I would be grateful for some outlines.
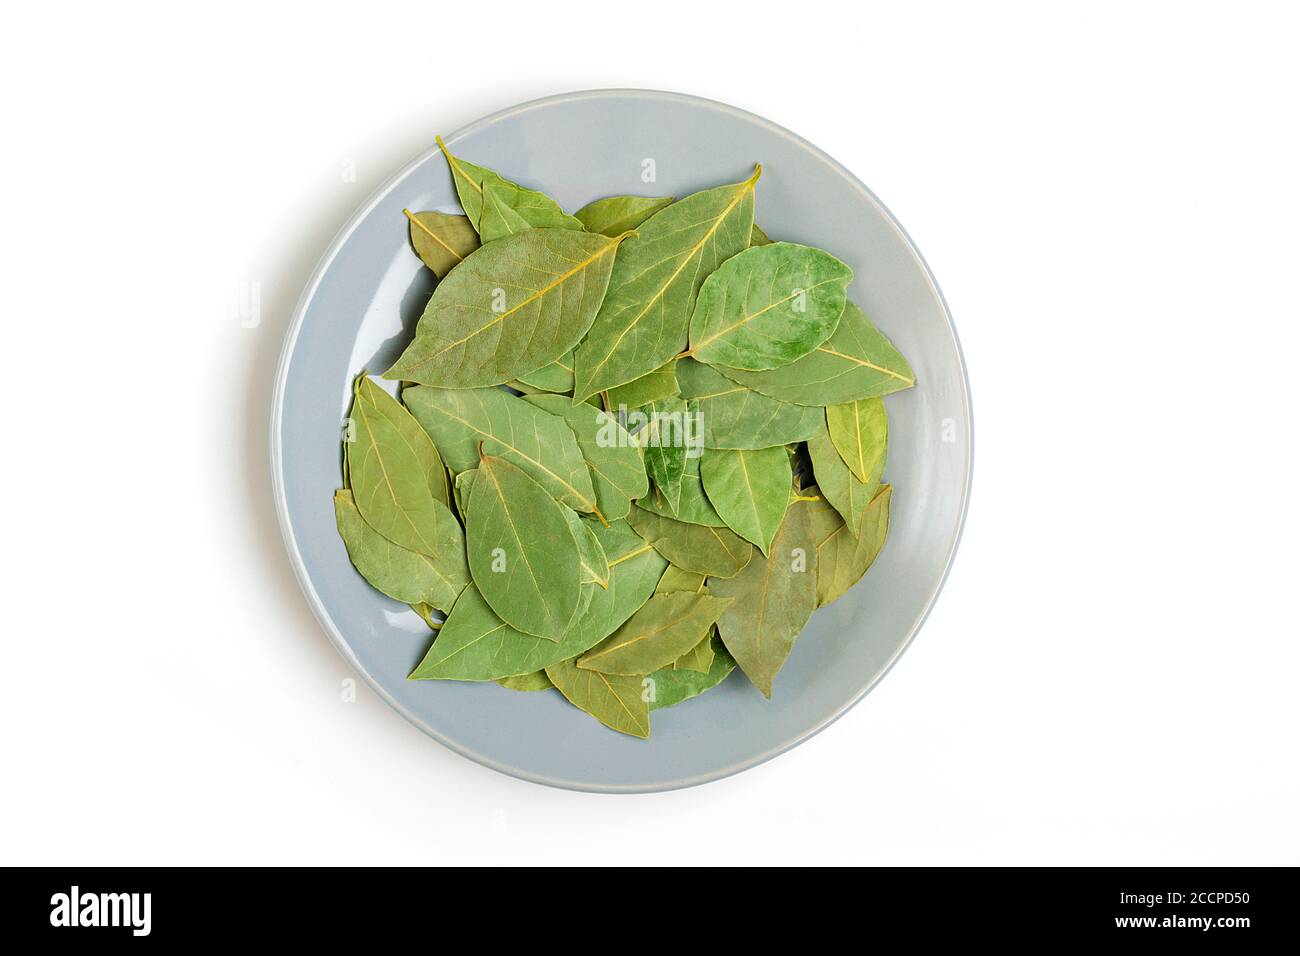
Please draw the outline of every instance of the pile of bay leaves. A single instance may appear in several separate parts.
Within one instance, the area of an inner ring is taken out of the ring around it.
[[[648,737],[650,711],[677,704],[719,684],[737,666],[766,697],[812,611],[835,600],[861,578],[885,544],[892,488],[880,482],[888,448],[884,395],[914,384],[910,365],[846,295],[852,270],[829,253],[805,245],[770,241],[754,223],[755,188],[761,174],[677,199],[622,196],[598,200],[569,216],[549,197],[450,153],[440,140],[465,215],[407,211],[413,249],[439,280],[406,350],[383,377],[400,383],[400,401],[364,373],[358,377],[344,442],[344,487],[334,496],[338,527],[353,565],[376,589],[413,607],[437,634],[410,678],[494,681],[519,692],[553,689],[613,730]]]

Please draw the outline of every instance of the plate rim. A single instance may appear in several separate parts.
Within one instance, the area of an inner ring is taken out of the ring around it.
[[[311,580],[293,532],[284,485],[281,433],[285,387],[290,363],[310,305],[324,277],[356,228],[401,181],[440,150],[434,144],[400,167],[360,204],[333,238],[315,266],[294,307],[277,362],[271,398],[269,453],[274,503],[281,536],[299,586],[332,645],[378,696],[410,723],[448,749],[483,766],[514,778],[570,791],[605,793],[652,793],[683,789],[723,779],[767,762],[819,734],[863,700],[890,671],[913,642],[933,610],[951,572],[964,531],[970,503],[974,461],[974,422],[969,373],[957,330],[943,292],[915,242],[884,203],[855,174],[810,141],[757,114],[723,102],[691,94],[652,89],[604,88],[566,92],[529,100],[481,117],[443,138],[449,144],[501,120],[556,103],[590,99],[634,97],[710,107],[758,125],[790,141],[840,174],[870,202],[902,239],[938,300],[953,342],[962,383],[961,398],[965,423],[966,460],[958,521],[941,575],[908,633],[882,668],[840,707],[808,729],[754,756],[686,778],[654,784],[603,784],[550,777],[501,762],[447,737],[401,703],[362,665],[327,612]]]

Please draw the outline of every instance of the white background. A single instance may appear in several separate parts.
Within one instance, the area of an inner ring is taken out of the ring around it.
[[[1280,4],[1123,4],[535,3],[425,3],[267,4],[26,7],[9,11],[0,46],[4,93],[3,316],[9,423],[6,434],[0,859],[7,864],[576,862],[1210,864],[1299,863],[1296,416],[1300,171],[1295,18]],[[298,593],[275,526],[265,448],[272,374],[290,311],[315,262],[356,205],[433,137],[502,107],[555,92],[617,86],[667,88],[727,101],[793,129],[851,167],[899,217],[930,262],[954,313],[970,368],[977,440],[972,510],[951,579],[924,631],[888,678],[840,723],[794,751],[740,776],[683,792],[633,797],[572,794],[512,780],[462,759],[422,736],[361,685],[356,704],[339,700],[347,671]],[[242,282],[261,283],[263,324],[242,329],[232,295]]]

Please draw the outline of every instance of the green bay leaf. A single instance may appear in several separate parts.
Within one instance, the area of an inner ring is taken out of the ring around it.
[[[747,248],[753,224],[754,187],[762,168],[756,167],[754,175],[746,181],[699,192],[672,204],[647,219],[619,251],[606,296],[587,336],[576,352],[575,396],[578,400],[634,380],[666,364],[683,346],[696,297],[704,278],[732,256]]]
[[[384,377],[444,388],[478,387],[503,384],[560,359],[575,347],[591,325],[604,298],[621,237],[611,238],[573,230],[538,228],[511,235],[480,247],[438,284],[417,324],[415,337]]]
[[[701,471],[705,493],[726,524],[741,537],[756,545],[766,555],[786,512],[793,478],[789,455],[783,445],[771,448],[752,450],[711,450],[702,458]]]
[[[864,312],[851,301],[847,301],[839,323],[833,335],[807,355],[780,368],[757,372],[721,367],[720,371],[733,380],[770,397],[801,405],[825,406],[885,395],[915,385],[915,376],[909,364],[892,344],[869,320]]]
[[[730,604],[730,600],[719,599],[709,594],[681,591],[656,594],[613,634],[577,659],[577,667],[620,675],[644,675],[671,664],[706,638],[713,625]]]
[[[773,679],[788,657],[796,638],[817,606],[817,545],[807,501],[796,501],[789,508],[766,559],[755,559],[734,578],[709,581],[710,594],[721,597],[730,597],[734,600],[718,621],[719,634],[727,649],[757,688],[767,697],[771,697]]]
[[[687,399],[701,426],[704,447],[733,449],[773,447],[806,440],[818,431],[822,424],[822,414],[819,408],[793,404],[768,397],[731,380],[706,364],[686,357],[678,362],[677,376],[683,398]]]
[[[409,221],[409,234],[412,245],[419,258],[441,279],[480,245],[479,236],[466,216],[427,211],[414,213],[404,209],[404,213]]]
[[[480,443],[495,441],[499,454],[540,482],[551,495],[578,512],[598,511],[589,471],[574,434],[566,421],[519,397],[495,388],[467,390],[407,387],[401,396],[410,412],[433,439],[449,466],[458,473],[477,467]]]
[[[575,613],[581,594],[581,572],[580,550],[567,516],[571,514],[529,475],[505,459],[492,454],[492,445],[486,444],[470,492],[466,520],[466,539],[469,565],[473,581],[495,613],[516,630],[557,642],[563,637]]]
[[[441,539],[434,554],[423,553],[400,547],[369,527],[357,509],[351,491],[338,490],[334,499],[337,526],[353,565],[370,584],[383,593],[403,603],[422,603],[447,612],[469,581],[464,539],[459,524],[453,519],[439,522],[436,532]]]
[[[361,375],[356,381],[352,414],[352,440],[347,450],[349,481],[357,509],[370,527],[399,546],[429,554],[436,554],[444,538],[438,523],[453,519],[446,506],[448,500],[446,472],[435,444],[406,409],[367,376]]]
[[[643,539],[671,563],[683,569],[718,578],[729,578],[735,575],[750,562],[754,550],[752,545],[727,528],[703,526],[685,523],[634,507],[626,520]]]
[[[615,236],[637,228],[651,216],[673,202],[672,197],[615,196],[594,201],[579,209],[574,215],[588,231],[609,236]]]
[[[779,242],[745,250],[722,264],[701,286],[690,323],[690,354],[708,364],[755,371],[778,368],[804,356],[833,335],[845,306],[846,288],[853,275],[850,267],[823,250],[793,243]]]
[[[631,508],[631,501],[646,494],[650,487],[646,467],[641,448],[613,416],[600,409],[584,404],[573,405],[566,397],[552,395],[532,395],[525,400],[546,412],[563,419],[572,430],[591,476],[591,482],[599,509],[606,519],[611,521],[625,516]]]
[[[612,675],[578,668],[572,661],[561,661],[546,668],[547,676],[564,697],[577,707],[612,729],[628,735],[644,738],[649,736],[649,706],[643,695],[642,678]]]
[[[888,424],[884,403],[879,397],[844,404],[828,406],[826,410],[826,424],[832,443],[844,462],[859,481],[872,487],[877,484],[884,467],[887,449]]]

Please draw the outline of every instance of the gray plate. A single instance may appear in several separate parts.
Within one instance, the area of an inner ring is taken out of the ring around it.
[[[335,528],[331,494],[340,483],[340,434],[352,378],[360,370],[384,371],[408,341],[434,283],[408,246],[403,208],[460,211],[444,160],[433,148],[400,171],[357,212],[325,253],[296,308],[277,373],[270,431],[274,491],[286,545],[307,599],[336,647],[382,697],[411,722],[445,745],[489,767],[532,781],[581,790],[629,792],[663,790],[704,783],[752,767],[807,739],[847,711],[883,676],[916,634],[941,588],[958,542],[969,495],[972,439],[968,385],[955,330],[927,265],[900,226],[862,182],[817,148],[766,120],[722,104],[683,95],[643,91],[589,91],[544,99],[505,110],[445,138],[455,152],[553,196],[569,211],[602,196],[629,193],[676,196],[748,176],[756,160],[765,164],[757,192],[757,219],[771,237],[823,247],[854,267],[851,294],[912,362],[919,386],[887,399],[892,428],[887,480],[895,485],[889,543],[865,579],[835,604],[813,615],[767,701],[738,672],[706,695],[652,715],[652,736],[643,741],[609,731],[552,692],[519,693],[491,684],[405,680],[430,643],[429,633],[413,612],[373,590],[352,568]],[[641,181],[646,159],[653,159],[658,182]]]

